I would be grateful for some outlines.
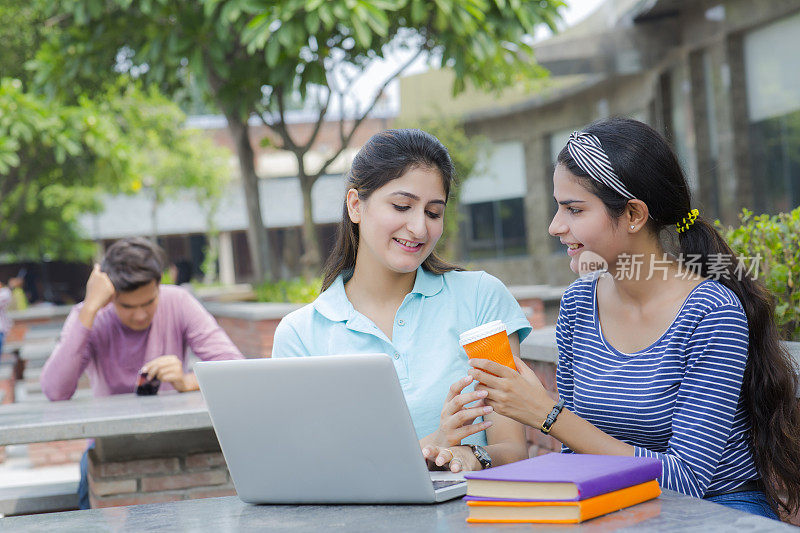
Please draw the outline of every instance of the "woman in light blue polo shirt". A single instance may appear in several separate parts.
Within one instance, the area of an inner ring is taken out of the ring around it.
[[[497,319],[506,324],[513,353],[519,355],[519,344],[532,329],[517,302],[499,280],[484,272],[466,272],[440,259],[433,250],[443,231],[443,218],[455,168],[445,147],[433,136],[419,130],[388,130],[372,136],[355,157],[348,178],[348,188],[334,249],[325,266],[322,294],[312,303],[286,316],[276,329],[272,357],[287,357],[384,352],[392,357],[423,452],[431,468],[448,467],[453,471],[474,470],[527,458],[523,425],[497,414],[480,401],[486,393],[474,391],[467,358],[457,339],[461,332]]]

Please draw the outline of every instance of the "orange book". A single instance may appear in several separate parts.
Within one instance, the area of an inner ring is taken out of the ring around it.
[[[467,503],[470,512],[466,522],[475,523],[522,523],[526,522],[543,523],[578,523],[653,499],[660,495],[661,491],[657,481],[653,480],[647,482],[579,501],[531,501],[485,500],[468,499]]]

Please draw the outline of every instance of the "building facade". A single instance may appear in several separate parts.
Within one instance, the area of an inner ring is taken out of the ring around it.
[[[538,60],[551,71],[550,79],[512,89],[498,97],[467,90],[447,106],[435,101],[410,102],[413,94],[441,94],[450,97],[447,91],[421,91],[421,87],[447,83],[448,73],[432,72],[404,79],[401,86],[401,118],[447,109],[461,115],[469,134],[486,136],[492,145],[477,176],[466,181],[462,203],[465,258],[472,266],[490,271],[508,283],[542,283],[560,285],[574,280],[562,245],[546,232],[556,207],[552,195],[553,162],[571,132],[595,120],[611,116],[627,116],[647,122],[667,136],[677,152],[692,187],[695,203],[704,216],[734,225],[742,208],[765,213],[788,211],[800,204],[800,53],[800,0],[759,2],[740,0],[608,0],[587,20],[536,46]]]
[[[253,275],[246,229],[248,224],[244,193],[240,179],[235,178],[223,197],[215,213],[209,213],[190,191],[185,191],[156,205],[152,193],[145,188],[135,195],[110,195],[103,198],[103,211],[83,216],[81,223],[85,235],[105,248],[119,238],[135,236],[156,236],[171,262],[177,266],[178,281],[203,278],[202,266],[210,243],[218,250],[217,270],[219,281],[228,284],[253,281]],[[255,163],[258,176],[262,219],[268,231],[272,264],[280,278],[298,276],[301,271],[300,258],[304,251],[301,235],[303,219],[303,203],[296,162],[292,153],[266,147],[263,139],[271,136],[271,132],[258,122],[252,120],[251,137],[256,159]],[[336,226],[341,216],[342,203],[331,199],[343,199],[345,175],[357,150],[373,134],[389,127],[393,116],[379,111],[362,123],[350,144],[332,164],[328,175],[321,176],[312,189],[313,215],[325,252],[332,247]],[[232,142],[224,117],[218,116],[190,117],[186,126],[205,131],[217,144],[231,149],[231,174],[239,176]],[[307,169],[321,165],[340,145],[339,121],[332,121],[323,124],[314,145],[305,160]],[[315,124],[302,113],[294,113],[289,124],[290,134],[296,139],[308,138]]]

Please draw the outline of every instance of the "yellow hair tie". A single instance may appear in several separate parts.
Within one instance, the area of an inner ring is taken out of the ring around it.
[[[692,209],[682,220],[682,221],[676,224],[677,230],[679,233],[683,233],[692,226],[699,216],[699,209]]]

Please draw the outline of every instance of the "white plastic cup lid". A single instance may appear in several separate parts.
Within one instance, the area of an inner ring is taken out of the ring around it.
[[[503,321],[499,320],[496,320],[468,330],[460,334],[459,339],[460,344],[463,346],[495,334],[506,331],[506,327]]]

